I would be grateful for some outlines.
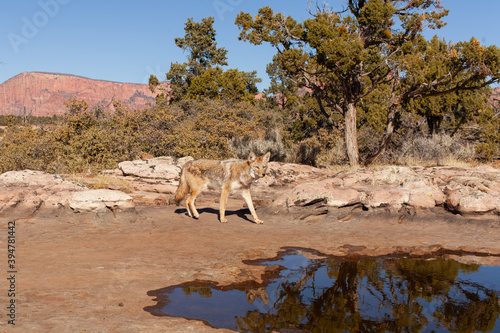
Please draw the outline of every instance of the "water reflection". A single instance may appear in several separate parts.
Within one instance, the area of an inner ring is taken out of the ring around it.
[[[234,285],[223,287],[207,282],[194,282],[149,292],[148,295],[157,297],[158,305],[144,309],[158,316],[178,316],[202,320],[215,327],[231,328],[243,332],[297,331],[316,332],[487,332],[500,329],[499,310],[500,266],[482,267],[439,258],[430,260],[402,259],[373,259],[349,260],[334,258],[308,259],[298,253],[289,253],[277,261],[269,262],[283,266],[279,276],[268,277],[264,286],[254,286]]]

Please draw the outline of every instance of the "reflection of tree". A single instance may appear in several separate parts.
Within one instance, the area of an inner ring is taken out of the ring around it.
[[[488,332],[493,331],[500,309],[498,293],[476,284],[463,281],[455,286],[460,290],[456,295],[447,296],[440,307],[438,307],[434,313],[434,317],[437,318],[440,325],[445,327],[451,332]]]
[[[277,299],[274,304],[272,310],[264,314],[257,311],[248,312],[246,316],[237,318],[237,326],[240,331],[245,332],[267,332],[276,329],[296,329],[306,316],[308,305],[303,292],[306,285],[309,280],[314,277],[315,272],[322,266],[313,260],[310,265],[304,268],[299,268],[302,270],[300,278],[296,281],[292,281],[284,280],[280,285],[278,289]]]
[[[493,329],[500,312],[497,293],[482,286],[458,279],[460,272],[465,273],[478,270],[478,266],[461,264],[455,261],[439,259],[430,261],[405,259],[393,260],[378,260],[366,259],[358,261],[312,260],[309,266],[296,269],[296,278],[283,281],[276,292],[276,300],[267,313],[261,313],[257,311],[248,312],[246,316],[237,318],[238,329],[244,332],[264,332],[283,329],[298,329],[313,332],[423,332],[431,320],[438,326],[442,326],[455,332],[471,332],[477,330],[487,332]],[[329,282],[318,283],[316,276],[321,269],[326,269]],[[426,303],[437,304],[436,310],[426,311]],[[361,288],[359,284],[363,284],[365,289]]]

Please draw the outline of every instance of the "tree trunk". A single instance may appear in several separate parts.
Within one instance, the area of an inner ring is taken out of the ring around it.
[[[347,154],[349,161],[350,166],[354,167],[359,165],[359,154],[357,136],[357,127],[356,112],[356,108],[354,103],[348,103],[346,108],[344,117],[345,121],[345,141]]]

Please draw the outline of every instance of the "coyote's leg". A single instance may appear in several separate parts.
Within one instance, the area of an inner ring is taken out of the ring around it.
[[[197,196],[202,193],[203,189],[203,188],[198,189],[194,189],[192,188],[189,196],[186,200],[186,205],[188,213],[189,216],[198,219],[199,217],[199,213],[198,213],[194,203]]]
[[[221,223],[225,223],[228,222],[226,218],[225,217],[225,211],[229,193],[230,191],[228,188],[224,187],[223,187],[221,191],[220,208],[220,221]]]
[[[254,219],[257,224],[261,224],[264,223],[263,221],[259,219],[256,213],[251,196],[250,191],[250,189],[243,189],[242,191],[242,195],[252,215]]]
[[[190,197],[189,195],[185,202],[187,213],[189,217],[193,217],[191,211],[190,212],[189,201]]]

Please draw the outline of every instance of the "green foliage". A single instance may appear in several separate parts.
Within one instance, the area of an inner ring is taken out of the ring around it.
[[[20,116],[8,115],[2,115],[0,119],[0,126],[12,126],[20,124],[22,122],[22,118]]]
[[[191,17],[185,24],[185,38],[175,38],[176,45],[189,53],[187,65],[188,71],[191,75],[196,76],[200,75],[203,71],[215,66],[222,66],[227,65],[227,51],[223,48],[218,48],[215,40],[216,34],[215,30],[213,27],[214,20],[213,16],[208,18],[203,18],[200,23],[194,22]]]
[[[6,126],[19,124],[22,122],[26,120],[27,119],[21,116],[9,115],[0,115],[0,126]],[[51,117],[47,116],[30,116],[29,119],[29,123],[35,125],[50,124],[52,123],[59,118],[59,117],[55,115]]]
[[[250,101],[254,100],[254,95],[257,91],[256,84],[262,80],[256,77],[256,72],[247,73],[234,69],[230,69],[224,72],[220,67],[206,69],[202,74],[194,78],[189,87],[188,90],[187,98],[198,98],[203,97],[213,99],[220,98],[228,100],[237,101],[245,100]]]
[[[221,68],[227,64],[227,50],[217,47],[213,17],[197,22],[189,19],[185,25],[185,37],[175,39],[176,45],[188,53],[186,63],[173,63],[167,75],[171,91],[153,75],[149,79],[150,91],[157,92],[156,105],[144,110],[131,110],[115,102],[115,113],[110,113],[99,107],[91,107],[84,101],[72,100],[67,103],[67,111],[62,117],[0,116],[0,172],[28,168],[61,173],[99,170],[115,167],[119,161],[135,159],[143,153],[178,157],[189,155],[198,158],[246,157],[250,149],[271,151],[275,160],[326,166],[346,163],[357,165],[360,153],[369,162],[386,152],[383,162],[400,163],[402,156],[421,163],[442,163],[452,153],[462,159],[492,161],[500,155],[500,120],[498,102],[491,104],[489,85],[498,81],[500,76],[500,49],[495,46],[483,46],[476,38],[454,44],[436,37],[426,40],[421,33],[425,27],[440,28],[447,13],[437,1],[355,0],[348,3],[346,10],[336,12],[325,5],[302,23],[274,11],[269,7],[262,7],[256,16],[240,12],[235,23],[242,29],[239,39],[258,45],[267,42],[278,50],[267,70],[271,80],[267,100],[256,100],[258,78],[255,73]],[[476,156],[469,153],[474,145]]]
[[[182,64],[176,63],[172,63],[170,71],[166,74],[166,78],[170,81],[172,91],[171,92],[173,99],[177,101],[181,99],[188,93],[188,89],[195,78],[201,75],[207,70],[214,67],[227,65],[227,50],[218,47],[215,39],[216,35],[215,29],[213,28],[214,18],[210,17],[208,18],[203,18],[201,22],[194,22],[191,17],[185,24],[185,34],[184,38],[175,38],[176,45],[185,51],[189,52],[187,62]],[[150,87],[157,85],[158,83],[150,79]]]
[[[176,45],[189,53],[187,62],[181,64],[172,62],[170,70],[165,77],[169,80],[171,91],[168,93],[175,103],[184,99],[201,98],[220,98],[235,101],[253,101],[253,96],[257,91],[256,83],[262,82],[256,75],[256,71],[250,72],[243,72],[236,69],[230,69],[225,71],[220,67],[227,65],[227,50],[218,47],[215,39],[216,33],[213,27],[214,20],[212,17],[203,19],[199,24],[191,19],[185,24],[185,38],[175,38]],[[149,87],[154,93],[160,86],[159,79],[152,75],[149,80]],[[157,95],[157,101],[166,99],[166,91]]]
[[[279,89],[278,84],[288,85],[292,81],[298,85],[308,87],[318,102],[320,112],[328,118],[336,114],[343,114],[343,124],[329,119],[330,126],[343,130],[350,164],[355,165],[359,164],[357,111],[376,111],[369,103],[374,93],[386,95],[386,102],[377,110],[377,114],[385,113],[385,130],[380,133],[379,148],[367,161],[372,161],[383,152],[389,143],[395,128],[397,119],[403,111],[401,106],[416,98],[442,96],[460,91],[476,90],[498,81],[500,70],[500,49],[494,46],[484,47],[475,39],[453,45],[435,37],[428,42],[421,33],[425,27],[439,28],[444,25],[442,18],[448,13],[437,0],[423,1],[386,1],[380,0],[362,1],[349,1],[345,11],[334,11],[328,7],[319,8],[313,16],[299,23],[294,19],[272,11],[270,7],[262,7],[255,17],[243,12],[238,15],[235,23],[241,28],[240,39],[257,45],[267,42],[278,50],[272,65],[268,69],[274,76],[272,91],[287,92],[287,87]],[[361,123],[373,123],[373,118],[367,121],[363,118]],[[423,104],[420,109],[427,108]],[[282,79],[288,77],[289,81]]]
[[[470,122],[478,124],[480,129],[479,134],[479,141],[475,148],[479,158],[485,161],[491,161],[500,155],[500,111],[497,104],[495,102],[494,107],[489,106],[484,109],[478,110],[475,117],[475,122]]]
[[[274,126],[274,120],[272,115],[250,103],[246,102],[238,102],[211,100],[193,100],[191,101],[186,101],[183,107],[190,111],[185,119],[177,129],[175,148],[175,156],[184,156],[188,155],[198,158],[225,158],[234,156],[229,147],[229,141],[234,138],[252,139],[263,137],[266,132],[266,126]]]

